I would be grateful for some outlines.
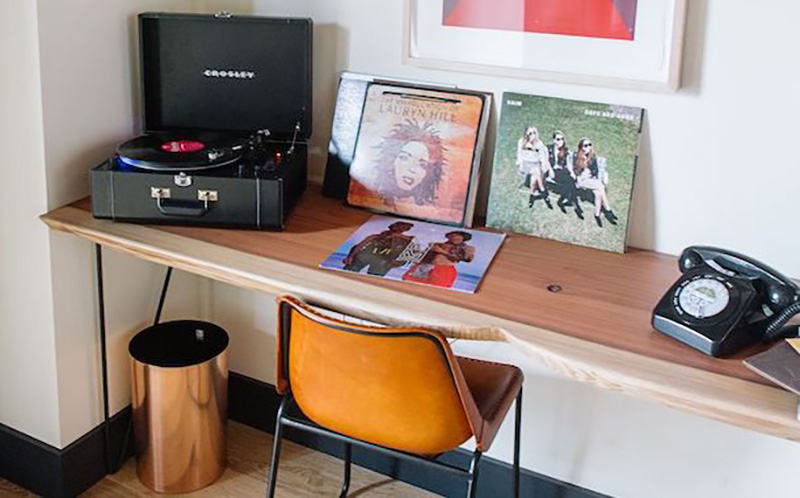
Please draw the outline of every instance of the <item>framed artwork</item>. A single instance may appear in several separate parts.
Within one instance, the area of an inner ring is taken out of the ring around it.
[[[506,92],[503,97],[501,118],[498,129],[487,213],[487,226],[620,253],[625,252],[643,112],[641,108],[577,101]]]
[[[406,0],[403,57],[404,63],[426,68],[485,73],[505,76],[620,87],[641,90],[677,90],[680,85],[681,63],[687,0]]]
[[[346,200],[348,205],[410,218],[460,226],[471,226],[477,188],[488,111],[491,100],[487,94],[458,90],[437,90],[372,82],[367,89],[353,159],[349,169],[350,180]]]

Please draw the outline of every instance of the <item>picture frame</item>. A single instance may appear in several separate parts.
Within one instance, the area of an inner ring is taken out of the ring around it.
[[[687,0],[628,0],[634,4],[636,35],[627,40],[553,32],[529,32],[524,29],[512,30],[482,27],[471,25],[445,26],[445,6],[459,2],[491,2],[491,0],[405,0],[402,58],[404,64],[429,69],[479,73],[508,77],[621,88],[642,91],[674,92],[680,88]],[[583,60],[575,55],[581,53],[590,54]],[[526,0],[503,0],[521,2]]]

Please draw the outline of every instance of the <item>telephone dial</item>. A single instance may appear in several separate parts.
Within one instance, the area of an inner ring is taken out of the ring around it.
[[[768,266],[738,253],[712,247],[695,246],[684,249],[678,261],[682,275],[663,297],[653,311],[652,325],[655,329],[711,356],[728,356],[754,343],[761,341],[770,342],[786,336],[798,336],[798,326],[785,326],[789,320],[800,312],[800,288],[798,284]]]

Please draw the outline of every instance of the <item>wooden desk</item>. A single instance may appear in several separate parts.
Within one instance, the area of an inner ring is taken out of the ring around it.
[[[796,420],[797,397],[772,386],[745,368],[740,360],[757,349],[732,359],[712,359],[653,331],[649,323],[653,306],[679,274],[674,257],[638,250],[618,255],[510,233],[477,293],[472,295],[317,269],[317,265],[371,215],[362,211],[347,208],[312,189],[305,194],[284,233],[135,225],[93,219],[86,200],[49,212],[41,218],[52,229],[68,232],[137,257],[252,290],[278,294],[291,293],[309,301],[364,317],[395,324],[422,324],[436,326],[452,337],[508,341],[555,372],[582,381],[779,437],[800,441],[800,423]],[[556,294],[546,288],[555,283],[564,289]]]

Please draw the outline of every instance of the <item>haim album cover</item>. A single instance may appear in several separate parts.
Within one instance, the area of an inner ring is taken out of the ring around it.
[[[319,266],[323,268],[370,275],[387,279],[427,285],[468,293],[474,293],[504,239],[504,234],[470,230],[386,216],[375,216],[364,224]]]
[[[353,161],[350,167],[350,183],[347,199],[348,204],[373,210],[412,218],[461,226],[471,226],[483,138],[483,122],[489,98],[481,94],[429,90],[373,83],[368,90]]]
[[[504,93],[498,133],[487,213],[487,226],[620,253],[625,251],[640,134],[644,111],[639,108],[593,103],[511,93]]]

